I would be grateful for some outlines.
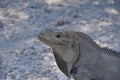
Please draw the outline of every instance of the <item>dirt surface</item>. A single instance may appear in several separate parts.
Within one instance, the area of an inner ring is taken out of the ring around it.
[[[53,27],[62,28],[66,27],[74,30],[77,31],[83,32],[88,34],[101,46],[112,48],[112,49],[120,51],[120,0],[0,0],[0,80],[67,80],[67,78],[58,68],[55,62],[52,52],[51,48],[50,48],[38,40],[37,37],[38,33],[44,28],[49,28]]]

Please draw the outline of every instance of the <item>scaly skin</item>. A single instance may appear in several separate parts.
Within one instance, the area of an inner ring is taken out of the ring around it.
[[[71,74],[75,79],[76,80],[119,80],[120,78],[120,57],[113,56],[115,55],[119,56],[120,55],[119,53],[106,48],[102,48],[97,45],[88,35],[80,32],[76,32],[68,30],[52,29],[44,29],[43,32],[42,30],[38,36],[38,39],[49,46],[53,49],[53,51],[55,58],[57,64],[60,69],[63,73],[69,77],[71,77]]]

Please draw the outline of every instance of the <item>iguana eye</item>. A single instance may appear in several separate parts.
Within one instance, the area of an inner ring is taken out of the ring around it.
[[[58,34],[55,36],[58,38],[62,37]]]

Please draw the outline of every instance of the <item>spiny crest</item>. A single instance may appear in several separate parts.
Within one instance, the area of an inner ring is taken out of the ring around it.
[[[106,47],[107,48],[102,48],[102,49],[106,54],[120,58],[120,52],[110,49]]]

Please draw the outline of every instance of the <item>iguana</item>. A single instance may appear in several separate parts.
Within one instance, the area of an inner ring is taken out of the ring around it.
[[[43,29],[38,36],[38,39],[49,46],[53,49],[54,56],[57,64],[60,69],[63,73],[69,77],[71,77],[71,76],[76,80],[120,80],[120,53],[110,49],[104,48],[99,47],[92,39],[91,37],[86,34],[81,32],[76,32],[71,30],[57,29]]]

